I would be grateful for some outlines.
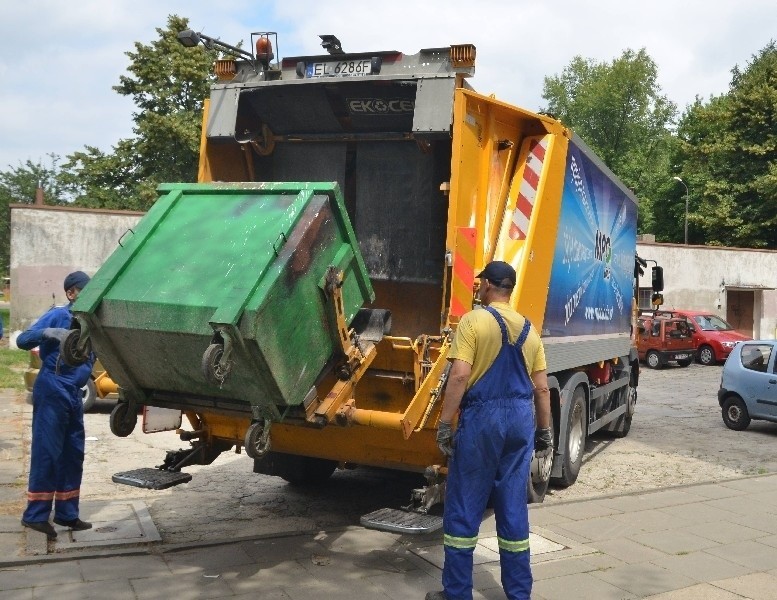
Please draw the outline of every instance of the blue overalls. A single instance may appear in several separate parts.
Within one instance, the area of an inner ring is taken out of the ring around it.
[[[72,316],[68,306],[54,307],[46,313],[30,328],[17,338],[17,346],[28,350],[38,346],[42,365],[34,384],[33,399],[32,437],[28,491],[28,504],[23,516],[25,522],[48,522],[54,500],[55,518],[66,521],[79,518],[79,498],[83,469],[85,438],[81,389],[90,377],[94,360],[92,355],[84,365],[70,367],[60,360],[59,341],[50,339],[42,340],[43,328],[70,328]]]
[[[533,408],[533,385],[526,369],[522,348],[530,329],[528,318],[515,344],[510,344],[505,323],[499,312],[490,307],[484,307],[498,321],[502,337],[502,346],[492,366],[464,395],[454,440],[454,454],[449,460],[443,524],[445,558],[442,581],[448,600],[472,600],[473,556],[480,524],[490,496],[493,500],[500,557],[502,585],[508,600],[530,599],[532,583],[530,565],[527,490],[535,427]]]

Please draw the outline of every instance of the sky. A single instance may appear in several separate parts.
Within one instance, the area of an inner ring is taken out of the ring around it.
[[[777,3],[773,0],[654,0],[648,3],[625,0],[531,0],[393,0],[381,3],[338,0],[127,0],[4,0],[0,37],[0,172],[24,165],[27,160],[51,166],[51,153],[63,157],[90,145],[108,153],[118,141],[132,136],[133,101],[112,91],[130,62],[125,53],[137,42],[148,43],[158,38],[156,28],[165,28],[170,13],[188,18],[192,28],[231,44],[250,45],[250,32],[275,31],[278,35],[277,57],[322,54],[318,34],[336,34],[346,52],[396,50],[412,55],[421,49],[470,42],[477,46],[476,75],[469,81],[477,91],[534,111],[541,108],[544,77],[558,75],[576,55],[608,63],[627,50],[644,48],[658,65],[658,82],[664,94],[682,110],[698,96],[704,99],[727,92],[733,66],[743,67],[777,35]]]

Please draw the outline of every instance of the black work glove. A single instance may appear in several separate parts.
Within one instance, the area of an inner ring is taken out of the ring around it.
[[[551,428],[542,428],[535,431],[534,445],[535,451],[535,456],[539,458],[544,458],[550,455],[553,450],[553,433]]]
[[[42,331],[42,336],[44,340],[52,339],[57,341],[61,343],[67,336],[71,330],[63,328],[44,328]]]
[[[451,457],[453,453],[452,440],[453,437],[451,423],[439,421],[436,439],[438,447],[443,454],[447,457]]]

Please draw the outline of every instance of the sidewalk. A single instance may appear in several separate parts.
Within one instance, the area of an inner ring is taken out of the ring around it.
[[[45,537],[20,527],[19,512],[8,508],[23,502],[24,484],[21,462],[21,411],[5,393],[0,393],[0,497],[4,509],[0,521],[0,600],[17,600],[52,596],[61,599],[109,598],[116,599],[221,598],[304,599],[422,599],[426,591],[440,589],[441,534],[427,537],[405,536],[353,527],[272,537],[214,541],[211,545],[170,546],[153,541],[155,529],[150,523],[139,541],[121,546],[91,544],[85,536],[79,548],[47,554]],[[657,598],[663,600],[777,599],[777,474],[551,505],[531,505],[532,559],[535,582],[533,598],[540,600]],[[493,517],[485,517],[475,559],[475,599],[504,598],[499,581],[499,564]],[[84,502],[84,512],[106,515],[104,524],[115,518],[113,531],[128,531],[120,526],[124,508]],[[28,553],[37,546],[41,551],[39,557]],[[60,550],[67,534],[60,532]],[[133,507],[141,515],[142,506]]]

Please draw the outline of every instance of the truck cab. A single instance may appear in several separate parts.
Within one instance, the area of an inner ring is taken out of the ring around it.
[[[690,365],[694,356],[694,349],[691,331],[685,319],[666,317],[654,314],[650,315],[642,314],[637,321],[637,347],[640,360],[644,361],[650,368],[657,369],[663,368],[670,362],[674,362],[681,367],[686,367]]]

